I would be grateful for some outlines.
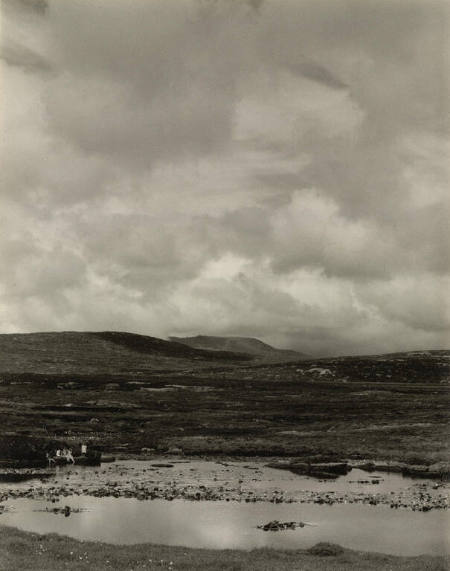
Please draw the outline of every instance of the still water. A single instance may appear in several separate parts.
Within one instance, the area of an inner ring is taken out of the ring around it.
[[[39,533],[58,533],[85,540],[96,540],[119,544],[130,544],[147,542],[192,547],[223,549],[227,548],[250,549],[260,547],[270,547],[292,549],[309,547],[320,541],[327,541],[358,550],[401,555],[442,554],[450,552],[450,519],[448,511],[415,512],[405,509],[390,509],[387,505],[337,504],[332,506],[303,503],[287,503],[275,504],[268,502],[249,503],[232,501],[209,501],[195,502],[178,499],[169,501],[159,499],[142,501],[132,498],[97,497],[69,495],[56,504],[43,500],[23,498],[6,500],[8,510],[0,516],[0,523]],[[321,482],[266,468],[258,468],[258,477],[253,469],[241,485],[254,489],[276,487],[286,489],[340,489],[360,491],[367,487],[354,481],[360,474],[359,469],[333,482]],[[198,462],[175,466],[169,471],[176,480],[188,483],[190,479],[211,484],[211,478],[231,480],[240,473],[242,481],[243,465],[222,466]],[[300,521],[312,524],[301,528],[276,532],[265,532],[256,527],[275,519],[282,521]],[[131,462],[108,468],[104,476],[109,478],[112,472],[125,478],[148,477],[147,472],[138,471]],[[411,483],[395,474],[385,476],[380,485],[385,491],[400,489]],[[73,482],[80,478],[86,483],[93,478],[93,473],[86,470],[58,476]],[[62,507],[66,505],[81,512],[69,515],[50,513],[55,506]],[[153,475],[158,481],[163,477],[165,470]],[[97,471],[94,478],[101,478],[102,474]]]
[[[440,554],[448,552],[450,546],[446,539],[450,527],[448,513],[440,510],[424,513],[412,512],[408,510],[392,510],[384,506],[346,505],[322,506],[310,504],[244,504],[233,502],[192,502],[177,500],[170,502],[163,500],[146,501],[124,498],[95,498],[74,496],[65,498],[63,504],[88,510],[68,516],[38,511],[55,505],[42,501],[19,499],[7,502],[12,511],[1,515],[0,523],[39,533],[54,532],[86,540],[98,540],[112,543],[129,544],[145,542],[219,549],[230,548],[248,549],[257,547],[306,548],[320,541],[328,541],[356,549],[403,555]],[[302,521],[315,524],[294,530],[275,532],[265,532],[255,527],[274,519],[285,521]]]

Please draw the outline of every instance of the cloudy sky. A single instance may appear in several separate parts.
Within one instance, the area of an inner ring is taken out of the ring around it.
[[[256,336],[272,344],[316,354],[352,354],[424,348],[443,348],[449,346],[449,212],[448,63],[449,2],[426,0],[3,0],[1,13],[0,332],[71,330],[126,330],[155,336],[208,334]]]

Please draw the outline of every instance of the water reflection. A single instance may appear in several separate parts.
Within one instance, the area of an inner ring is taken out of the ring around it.
[[[93,497],[86,495],[65,496],[61,493],[61,501],[55,504],[44,500],[8,499],[4,503],[13,509],[0,515],[0,523],[39,533],[56,532],[82,539],[121,543],[149,542],[193,547],[250,549],[255,547],[306,548],[320,541],[330,541],[355,549],[405,555],[440,554],[450,550],[446,540],[450,526],[448,511],[414,512],[406,509],[394,510],[385,505],[350,504],[340,503],[330,506],[299,502],[274,504],[269,502],[246,503],[219,501],[197,502],[153,500],[141,501],[131,498]],[[289,497],[302,498],[302,491],[325,493],[371,494],[375,493],[400,495],[418,483],[399,474],[370,474],[357,469],[332,481],[323,481],[267,467],[260,463],[191,461],[180,462],[173,460],[171,468],[159,468],[152,462],[126,461],[95,468],[78,466],[58,469],[53,477],[43,482],[38,480],[14,484],[14,488],[31,497],[35,489],[48,490],[64,487],[69,494],[77,489],[85,493],[113,482],[116,488],[131,489],[136,485],[202,486],[224,490],[220,497],[244,498],[251,492],[269,500],[275,490]],[[318,526],[276,532],[264,532],[256,527],[272,520],[312,522]],[[0,483],[0,491],[8,491],[12,484]],[[56,506],[61,513],[51,513]],[[70,514],[63,508],[70,505]],[[429,482],[430,489],[436,484]]]
[[[447,532],[450,528],[448,512],[438,510],[426,513],[413,512],[406,510],[391,510],[384,506],[348,505],[322,506],[307,504],[276,504],[266,503],[254,504],[218,502],[188,502],[180,500],[169,502],[163,500],[145,501],[123,498],[99,498],[72,496],[63,499],[64,503],[81,512],[66,516],[42,511],[49,503],[42,501],[23,499],[7,501],[12,510],[0,516],[0,523],[39,533],[57,532],[80,539],[105,541],[111,543],[131,544],[145,542],[219,549],[230,548],[248,549],[257,547],[306,548],[320,541],[330,541],[354,549],[404,555],[441,554],[448,552]],[[279,532],[264,532],[256,526],[275,519],[282,521],[306,521],[315,523],[318,527],[307,527]]]

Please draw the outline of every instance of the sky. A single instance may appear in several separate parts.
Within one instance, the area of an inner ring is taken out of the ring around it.
[[[449,202],[449,3],[441,0],[3,0],[1,9],[0,104],[0,332],[119,330],[155,336],[224,335],[257,337],[269,343],[315,355],[360,354],[449,347],[450,343]]]

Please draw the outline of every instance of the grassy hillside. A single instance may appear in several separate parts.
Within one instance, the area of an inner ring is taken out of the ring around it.
[[[61,374],[88,375],[106,373],[111,375],[132,374],[142,374],[156,370],[176,370],[197,367],[210,366],[240,362],[248,362],[252,357],[224,351],[207,351],[189,347],[183,344],[152,337],[120,332],[61,332],[57,333],[8,334],[0,335],[0,373],[10,373]]]
[[[261,361],[270,362],[296,361],[307,358],[308,356],[300,352],[289,350],[277,349],[263,342],[258,339],[245,337],[227,337],[198,335],[193,337],[170,337],[170,340],[182,343],[193,348],[220,351],[229,351],[253,355]]]

